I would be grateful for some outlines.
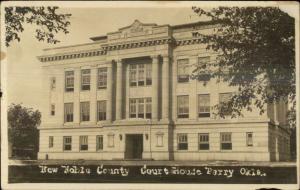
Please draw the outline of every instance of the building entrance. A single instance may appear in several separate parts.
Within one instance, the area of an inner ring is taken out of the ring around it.
[[[141,134],[128,134],[126,135],[125,144],[125,159],[142,159],[143,147],[143,135]]]

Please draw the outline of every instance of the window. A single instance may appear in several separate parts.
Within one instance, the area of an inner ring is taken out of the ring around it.
[[[152,83],[152,65],[150,64],[130,64],[129,70],[129,74],[130,86],[140,86],[151,85]]]
[[[49,136],[49,148],[53,148],[54,142],[54,137],[53,136]]]
[[[187,95],[183,95],[185,96],[178,96],[177,99],[177,107],[178,105],[177,112],[178,110],[177,117],[180,118],[189,118],[189,96]]]
[[[145,84],[145,69],[144,64],[139,64],[138,67],[138,86],[144,86]]]
[[[208,56],[204,57],[198,57],[198,67],[202,69],[199,70],[198,76],[198,80],[201,81],[206,81],[210,80],[210,74],[206,71],[205,70],[207,67],[207,63],[208,65],[210,61],[210,57]]]
[[[208,56],[204,56],[206,57],[198,57],[198,66],[203,67],[205,68],[206,66],[210,61],[210,57]]]
[[[90,69],[83,69],[85,70],[81,70],[81,90],[90,90]]]
[[[65,90],[66,92],[70,92],[74,91],[74,71],[66,71],[65,74]]]
[[[98,71],[98,89],[106,89],[107,87],[107,68],[99,68]]]
[[[228,102],[230,99],[232,95],[232,93],[221,93],[219,94],[220,102]]]
[[[151,119],[152,117],[152,99],[150,98],[146,98],[146,117],[147,119]]]
[[[106,101],[98,101],[97,104],[97,111],[98,121],[106,120]]]
[[[108,137],[108,147],[114,147],[114,135],[113,134],[109,134]]]
[[[200,133],[199,136],[199,150],[209,150],[209,134],[207,133]]]
[[[130,67],[130,75],[129,73],[130,79],[129,79],[130,81],[130,86],[137,86],[137,65],[135,65],[131,64]]]
[[[64,121],[67,122],[73,122],[73,103],[65,103],[64,106]]]
[[[177,75],[178,73],[177,78],[179,83],[184,82],[188,82],[189,80],[189,67],[188,69],[189,64],[189,60],[187,59],[179,59],[177,62],[178,70]]]
[[[51,116],[54,116],[55,114],[55,105],[53,104],[51,104]]]
[[[72,137],[70,136],[64,136],[63,139],[63,149],[64,151],[68,151],[72,150]]]
[[[187,134],[178,134],[177,141],[178,139],[178,150],[188,150],[188,139]]]
[[[215,61],[217,67],[218,65],[218,70],[221,71],[222,75],[219,77],[227,77],[229,73],[229,66],[224,63],[226,63],[225,58],[225,56],[223,55],[217,55]],[[234,82],[233,80],[232,82]]]
[[[54,90],[56,87],[56,78],[54,77],[53,76],[50,80],[50,86],[51,90]]]
[[[80,150],[88,150],[88,136],[80,136]]]
[[[143,98],[139,98],[138,101],[138,118],[144,118],[144,99]]]
[[[130,99],[130,106],[129,104],[130,108],[130,118],[136,118],[137,117],[136,110],[137,112],[136,106],[137,104],[136,103],[137,99]]]
[[[157,137],[157,144],[156,142],[157,145],[155,146],[160,147],[164,146],[163,145],[163,133],[158,133],[156,137]]]
[[[151,85],[152,83],[152,64],[145,64],[146,66],[146,85]]]
[[[220,93],[219,96],[219,103],[222,104],[220,103],[225,103],[229,101],[232,96],[232,95],[231,91],[230,93]],[[223,114],[228,116],[229,114],[230,116],[230,111],[228,107],[227,109],[223,110]]]
[[[210,95],[208,94],[200,94],[202,95],[198,95],[198,117],[202,118],[203,117],[210,117]]]
[[[96,135],[96,151],[103,150],[103,136],[102,135],[98,135],[97,137]]]
[[[152,105],[151,107],[152,102],[151,98],[132,98],[130,99],[129,110],[130,114],[130,118],[146,118],[150,119],[152,116]]]
[[[231,134],[232,133],[221,133],[221,150],[232,150]]]
[[[246,142],[247,146],[253,146],[253,133],[251,132],[247,132],[246,135]]]
[[[81,102],[80,105],[80,114],[81,112],[80,116],[82,117],[80,117],[81,121],[89,121],[90,119],[90,103],[88,102]]]

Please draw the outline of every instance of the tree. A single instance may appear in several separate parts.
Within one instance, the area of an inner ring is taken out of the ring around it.
[[[192,7],[193,11],[201,17],[204,17],[217,25],[212,34],[199,34],[201,43],[207,44],[206,49],[217,52],[220,55],[216,61],[204,64],[198,67],[194,70],[193,74],[197,76],[204,72],[209,73],[211,78],[216,78],[218,82],[223,81],[227,82],[231,86],[236,86],[238,90],[230,99],[229,101],[216,106],[217,114],[223,117],[225,112],[230,113],[235,117],[242,114],[242,109],[252,110],[251,105],[255,105],[259,109],[261,114],[265,111],[263,105],[285,99],[288,99],[293,106],[290,112],[291,124],[295,121],[294,112],[296,98],[295,67],[295,19],[286,13],[275,7],[220,7],[209,10],[205,10],[198,7]]]
[[[20,41],[20,33],[24,31],[24,23],[32,24],[37,26],[35,33],[35,37],[40,41],[47,41],[47,43],[51,43],[55,44],[60,41],[54,36],[61,31],[66,34],[70,32],[67,29],[70,24],[69,19],[71,16],[71,14],[61,14],[57,13],[58,7],[5,7],[5,12],[6,42],[6,46],[9,46],[12,41],[16,40]]]
[[[24,107],[20,104],[10,104],[8,111],[8,140],[12,147],[13,151],[13,156],[26,156],[23,154],[27,154],[25,151],[29,149],[31,153],[31,156],[36,154],[38,150],[39,138],[38,133],[37,126],[39,126],[41,122],[41,113],[37,110],[33,110],[32,108],[28,108]]]

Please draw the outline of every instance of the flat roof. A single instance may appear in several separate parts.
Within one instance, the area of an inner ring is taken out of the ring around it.
[[[198,22],[188,23],[176,25],[170,26],[172,29],[178,29],[190,27],[197,25],[197,26],[206,25],[215,24],[218,22],[214,21],[200,21]],[[90,37],[91,40],[96,41],[107,39],[107,35],[104,35],[100,36]],[[156,25],[152,23],[150,24],[143,24],[146,25],[162,26],[166,26],[164,25]],[[122,29],[130,27],[132,25],[121,28]]]
[[[181,24],[170,26],[173,29],[179,29],[186,28],[194,26],[202,26],[206,25],[217,24],[217,21],[201,21],[197,22]],[[89,39],[93,41],[93,42],[81,44],[76,44],[67,46],[63,46],[52,48],[47,48],[43,50],[49,50],[65,48],[70,47],[81,46],[95,43],[96,42],[103,40],[106,40],[108,38],[107,35],[102,35],[100,36],[90,37]],[[155,25],[158,26],[166,26],[164,25]],[[152,23],[149,25],[153,25]],[[122,27],[125,28],[127,28],[126,27]],[[128,27],[130,26],[126,26]]]

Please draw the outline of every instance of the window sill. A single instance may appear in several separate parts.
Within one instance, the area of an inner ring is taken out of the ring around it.
[[[102,91],[107,90],[107,88],[97,88],[97,91]]]
[[[74,122],[66,122],[62,125],[65,126],[73,126],[74,124]]]
[[[112,123],[111,122],[107,120],[103,120],[101,121],[97,121],[97,123],[95,123],[101,127],[103,127],[103,125],[108,124]]]
[[[187,121],[191,119],[189,118],[178,118],[178,116],[176,120],[183,121]]]
[[[214,118],[211,117],[198,117],[198,120],[210,120]]]
[[[89,125],[96,124],[91,121],[82,121],[78,124],[81,125]]]
[[[199,118],[198,116],[197,121],[200,122],[206,122],[216,120],[216,119],[209,117],[204,117],[206,118],[203,117]]]
[[[153,85],[143,85],[141,86],[128,86],[131,88],[138,88],[147,87],[151,87]]]

